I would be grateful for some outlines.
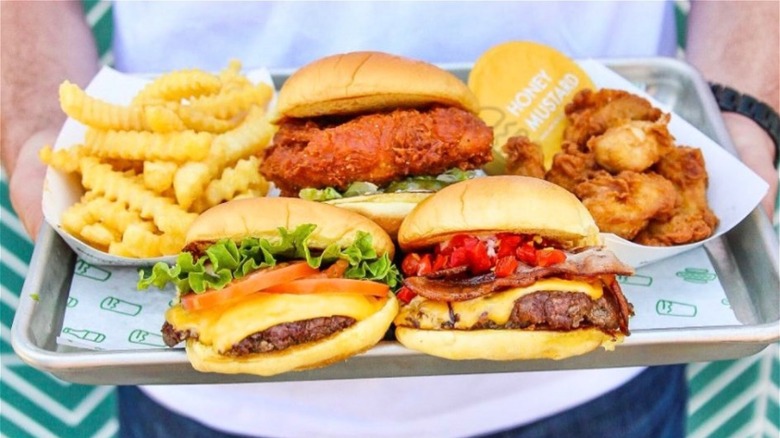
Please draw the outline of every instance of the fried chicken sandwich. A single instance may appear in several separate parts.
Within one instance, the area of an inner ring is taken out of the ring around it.
[[[405,219],[399,229],[398,242],[405,255],[401,265],[405,285],[397,293],[402,306],[395,320],[397,341],[409,348],[443,358],[504,360],[549,358],[558,359],[587,353],[601,346],[610,351],[629,334],[628,319],[633,312],[616,279],[616,275],[628,275],[634,272],[600,244],[598,229],[589,212],[575,196],[559,186],[540,179],[522,176],[491,176],[461,182],[448,186],[420,203]]]
[[[270,147],[265,151],[261,171],[265,178],[274,183],[283,195],[328,202],[366,215],[394,235],[402,219],[418,202],[446,185],[475,176],[478,169],[492,159],[493,132],[477,115],[479,108],[476,98],[464,83],[451,73],[428,63],[379,52],[353,52],[322,58],[301,68],[288,78],[280,90],[274,120],[279,127]]]
[[[186,246],[173,267],[161,262],[139,280],[139,289],[175,283],[179,299],[167,310],[162,331],[166,344],[172,347],[184,341],[189,362],[199,371],[234,374],[243,373],[268,376],[290,371],[321,367],[350,357],[372,347],[384,337],[398,309],[398,303],[392,290],[401,279],[393,262],[393,241],[381,227],[359,214],[332,206],[294,198],[254,198],[227,202],[207,210],[198,217],[188,231]]]

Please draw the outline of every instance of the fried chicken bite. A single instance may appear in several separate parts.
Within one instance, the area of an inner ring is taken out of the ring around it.
[[[583,203],[590,212],[600,230],[607,233],[613,233],[630,241],[647,226],[652,219],[664,220],[670,216],[678,202],[678,196],[674,186],[670,181],[652,172],[642,173],[630,171],[624,171],[614,175],[602,170],[595,173],[592,177],[581,182],[573,188],[573,192]]]
[[[545,179],[562,187],[563,187],[571,192],[578,183],[589,178],[595,172],[600,169],[592,152],[584,148],[573,142],[564,141],[560,151],[554,155],[551,167],[545,174]]]
[[[508,139],[506,143],[502,148],[506,156],[506,174],[515,175],[527,176],[544,179],[546,171],[544,165],[544,158],[542,149],[540,145],[532,141],[526,136],[513,136]]]
[[[595,92],[589,89],[584,89],[575,95],[572,101],[565,108],[566,117],[571,121],[564,134],[564,139],[584,146],[591,137],[602,134],[611,127],[619,125],[632,120],[657,121],[663,113],[644,98],[623,90],[609,89],[601,89]]]
[[[590,138],[587,142],[587,148],[593,152],[596,162],[601,166],[614,174],[624,170],[641,172],[649,168],[657,162],[662,154],[675,147],[674,138],[668,131],[667,126],[669,115],[665,114],[654,122],[640,120],[632,120],[620,125],[608,128],[603,134]]]
[[[706,193],[708,185],[708,177],[701,149],[681,146],[673,149],[664,154],[655,167],[656,171],[672,183],[680,198],[680,202],[673,212],[672,217],[666,221],[654,220],[636,237],[636,243],[655,246],[667,246],[683,244],[699,241],[705,239],[713,234],[718,224],[719,220],[709,207]]]

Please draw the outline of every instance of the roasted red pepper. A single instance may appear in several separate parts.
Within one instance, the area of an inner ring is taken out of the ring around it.
[[[497,256],[499,259],[510,255],[514,256],[516,249],[520,244],[522,240],[520,235],[505,233],[500,233],[496,236],[498,239],[498,243]]]
[[[420,258],[418,268],[416,274],[418,276],[423,276],[433,272],[433,265],[430,254],[425,254]]]
[[[536,250],[533,245],[531,242],[518,246],[515,253],[517,259],[527,264],[534,266],[536,265]]]
[[[566,260],[566,256],[564,252],[558,249],[550,248],[545,248],[541,250],[538,250],[536,256],[537,262],[537,266],[541,266],[545,267],[560,263]]]
[[[405,286],[402,286],[396,293],[397,298],[405,304],[407,304],[417,295]]]
[[[473,274],[478,275],[489,271],[492,267],[492,263],[488,255],[487,248],[484,242],[478,240],[472,247],[468,249],[468,262],[469,268]]]
[[[488,272],[492,269],[497,277],[505,277],[514,273],[520,262],[533,266],[549,266],[566,261],[566,254],[561,250],[549,247],[549,242],[539,238],[535,239],[531,236],[508,233],[498,233],[494,239],[490,238],[488,242],[477,237],[464,234],[455,235],[451,239],[436,246],[433,252],[421,255],[417,253],[410,253],[402,261],[401,269],[405,276],[421,276],[444,269],[467,266],[472,275],[479,275]],[[494,245],[495,251],[493,256],[489,255],[489,245]],[[541,249],[537,249],[541,246],[548,246]]]
[[[446,268],[449,261],[449,257],[445,255],[440,254],[436,254],[434,258],[433,268],[433,272],[439,271],[440,270]]]
[[[498,259],[495,268],[494,272],[497,278],[506,277],[514,273],[519,263],[514,255],[510,255]]]
[[[401,270],[404,276],[415,276],[417,272],[419,266],[420,256],[416,253],[408,253],[404,258],[401,264]]]

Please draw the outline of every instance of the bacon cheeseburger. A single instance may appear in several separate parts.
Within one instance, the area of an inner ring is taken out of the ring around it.
[[[610,251],[600,246],[598,230],[588,210],[568,191],[544,180],[517,176],[494,176],[471,180],[448,186],[419,204],[402,223],[398,235],[399,245],[406,253],[401,268],[406,280],[397,295],[403,304],[395,322],[397,340],[411,349],[450,359],[480,359],[503,360],[548,358],[559,359],[586,353],[601,346],[610,351],[628,334],[628,318],[633,313],[616,280],[616,275],[632,275],[633,269],[620,262]]]
[[[332,206],[293,198],[255,198],[228,202],[209,209],[199,216],[188,231],[186,246],[173,267],[159,262],[148,277],[142,273],[139,288],[144,289],[153,284],[159,287],[171,282],[176,285],[179,299],[166,313],[163,334],[166,344],[172,347],[185,340],[188,359],[196,370],[231,374],[244,373],[268,376],[289,371],[321,367],[347,358],[370,348],[383,338],[398,310],[398,302],[391,290],[400,282],[398,270],[392,263],[394,247],[390,238],[377,224],[358,214]]]
[[[282,195],[327,202],[361,213],[374,220],[394,236],[403,217],[422,199],[444,186],[476,175],[478,169],[492,159],[493,131],[477,115],[479,107],[476,97],[461,80],[454,75],[432,64],[379,52],[352,52],[323,58],[301,68],[286,80],[279,92],[274,122],[279,126],[271,146],[265,150],[260,172],[280,189]]]

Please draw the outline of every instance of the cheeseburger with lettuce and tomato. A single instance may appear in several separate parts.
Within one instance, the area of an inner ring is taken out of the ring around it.
[[[401,265],[404,283],[397,296],[403,305],[395,320],[397,340],[408,348],[450,359],[480,359],[501,360],[546,358],[559,359],[589,352],[600,346],[610,350],[628,334],[628,318],[633,312],[616,279],[616,275],[630,275],[633,270],[600,244],[598,228],[588,211],[576,197],[561,187],[540,179],[518,176],[492,176],[462,182],[446,187],[422,202],[405,218],[399,229],[398,242],[405,255]]]
[[[173,266],[158,262],[149,273],[142,272],[138,287],[143,290],[154,284],[161,288],[170,283],[176,285],[178,300],[166,313],[162,331],[166,344],[172,347],[184,341],[188,358],[196,370],[233,374],[244,373],[268,376],[290,371],[320,367],[347,358],[370,348],[383,338],[398,310],[398,304],[392,289],[399,284],[400,276],[392,261],[395,246],[386,232],[372,221],[356,213],[328,205],[292,198],[254,198],[226,202],[203,212],[189,228],[184,249]]]

